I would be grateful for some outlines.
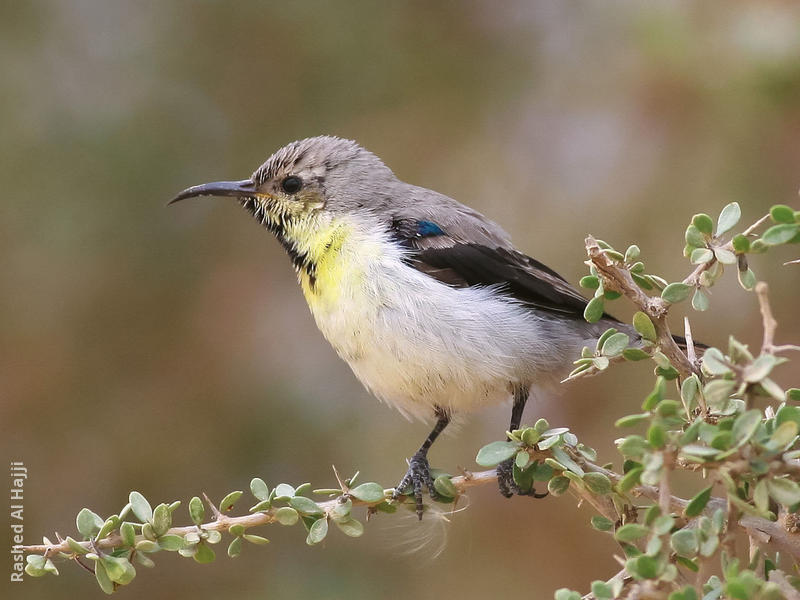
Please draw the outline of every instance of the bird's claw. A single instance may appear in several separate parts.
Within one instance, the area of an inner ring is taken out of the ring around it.
[[[430,471],[430,466],[425,454],[418,452],[408,461],[408,470],[394,490],[392,497],[395,500],[405,493],[406,488],[411,487],[415,501],[416,513],[421,521],[423,512],[423,503],[422,496],[423,486],[427,487],[432,499],[438,498],[434,487],[433,480]]]
[[[496,468],[498,484],[500,492],[504,497],[509,498],[514,495],[529,496],[536,498],[543,498],[547,496],[548,492],[538,493],[532,485],[530,490],[522,490],[514,479],[513,474],[514,463],[512,458],[499,463]]]

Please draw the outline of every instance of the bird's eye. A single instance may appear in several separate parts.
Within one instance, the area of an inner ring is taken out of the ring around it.
[[[296,176],[288,176],[282,181],[281,186],[284,192],[288,194],[293,194],[299,191],[302,187],[303,183],[301,178]]]

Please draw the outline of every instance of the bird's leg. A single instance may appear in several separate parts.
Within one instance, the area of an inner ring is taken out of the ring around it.
[[[527,491],[521,490],[513,478],[514,458],[510,458],[497,465],[497,475],[500,492],[504,497],[509,498],[514,495],[530,495],[536,498],[541,498],[547,496],[546,492],[542,494],[536,492],[533,487]],[[521,422],[522,416],[529,393],[529,389],[525,387],[520,387],[514,389],[514,398],[509,429],[509,431],[513,431],[519,428]]]
[[[422,492],[423,485],[427,488],[432,498],[437,498],[430,472],[430,468],[427,457],[427,453],[434,441],[450,422],[450,414],[442,408],[437,406],[434,413],[437,419],[435,426],[419,449],[408,462],[409,466],[406,473],[395,489],[393,495],[395,501],[410,484],[415,500],[417,516],[421,521],[423,513]]]

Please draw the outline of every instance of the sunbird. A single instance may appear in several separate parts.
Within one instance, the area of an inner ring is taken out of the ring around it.
[[[423,512],[423,488],[436,498],[427,455],[432,444],[455,415],[513,399],[509,429],[518,429],[532,386],[550,385],[562,379],[583,346],[592,346],[611,325],[640,340],[634,329],[607,315],[593,324],[582,318],[587,300],[560,275],[540,262],[515,249],[507,232],[478,212],[441,193],[401,181],[378,157],[353,141],[330,136],[319,136],[293,142],[275,152],[247,180],[206,183],[183,190],[170,203],[199,196],[232,196],[279,241],[290,258],[316,324],[331,345],[370,393],[407,416],[436,419],[432,431],[408,462],[408,469],[394,490],[394,499],[411,490],[420,520]],[[505,497],[524,493],[514,481],[511,459],[498,466],[499,489]]]

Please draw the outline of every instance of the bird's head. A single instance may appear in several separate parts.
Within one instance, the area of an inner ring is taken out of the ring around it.
[[[181,192],[169,203],[200,196],[226,196],[235,198],[264,225],[278,234],[290,225],[296,226],[302,223],[313,225],[317,217],[330,217],[357,212],[366,214],[378,211],[386,194],[386,183],[395,180],[392,172],[379,158],[352,141],[330,136],[319,136],[293,142],[275,152],[247,179],[236,181],[220,181],[193,186]]]

